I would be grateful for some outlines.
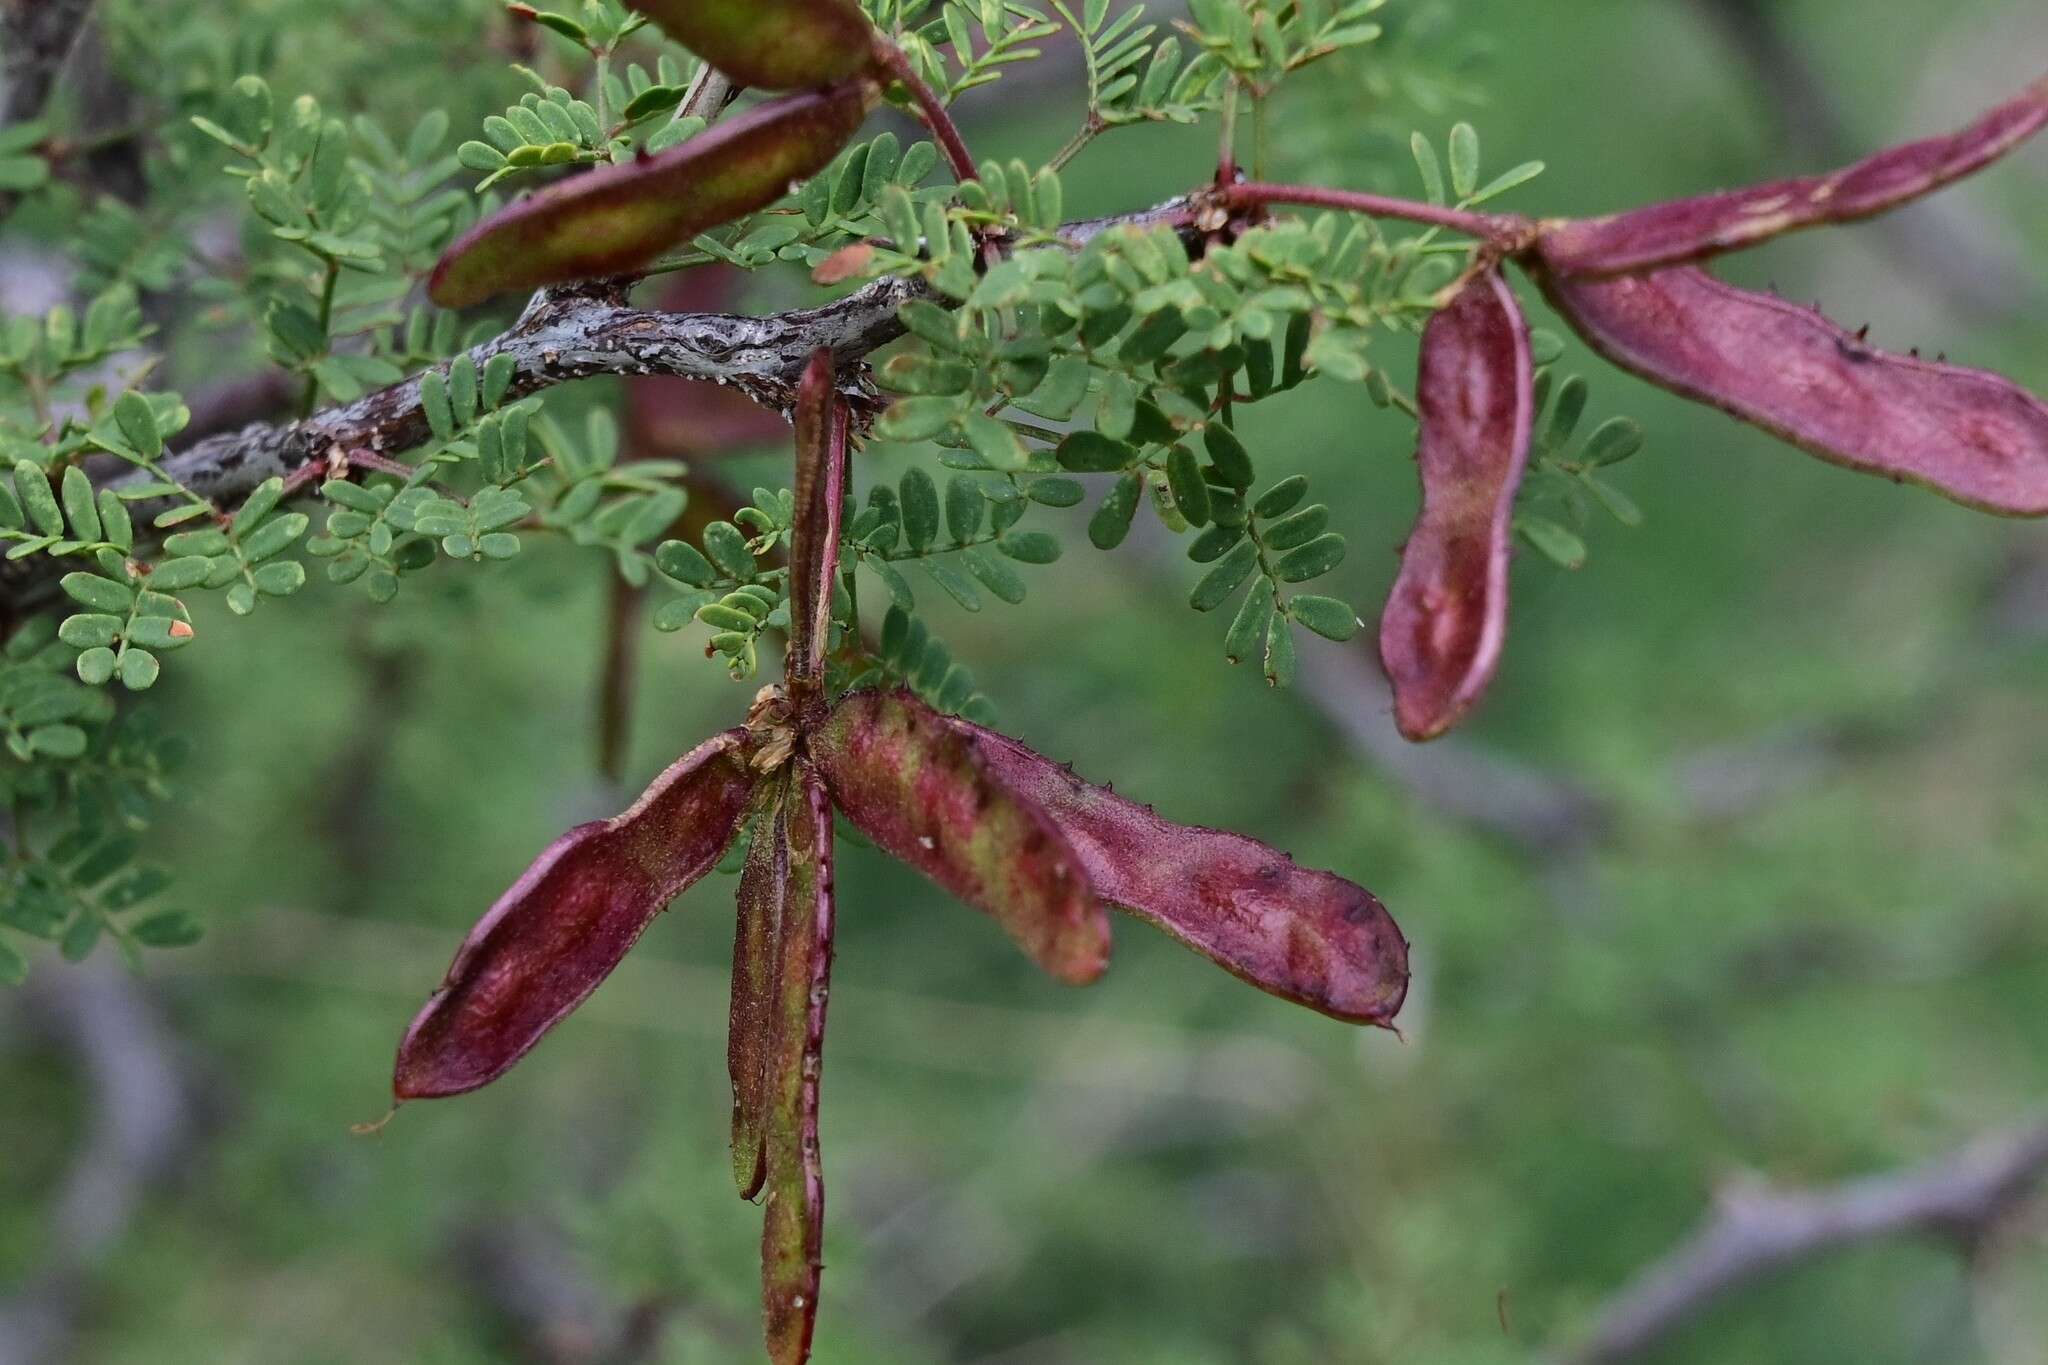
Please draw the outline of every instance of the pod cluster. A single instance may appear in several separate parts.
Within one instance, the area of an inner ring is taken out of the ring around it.
[[[1816,311],[1717,281],[1697,263],[1798,229],[1842,223],[1882,213],[1991,163],[2048,124],[2048,79],[1952,134],[1891,148],[1836,172],[1659,204],[1600,218],[1540,222],[1509,252],[1572,328],[1606,359],[1660,387],[1723,410],[1828,461],[1929,489],[1984,510],[2015,516],[2048,515],[2048,404],[2001,375],[1882,351]],[[1525,324],[1496,259],[1489,258],[1424,330],[1418,391],[1422,509],[1382,619],[1379,643],[1402,733],[1418,741],[1444,733],[1481,697],[1497,666],[1506,632],[1511,512],[1530,449],[1532,367]]]
[[[496,1080],[605,979],[660,911],[750,832],[738,890],[729,1040],[733,1174],[741,1196],[763,1200],[763,1312],[769,1356],[780,1365],[807,1360],[820,1292],[824,1189],[819,1151],[819,1082],[834,940],[834,811],[878,846],[990,917],[1039,965],[1060,981],[1086,985],[1107,968],[1112,908],[1146,920],[1263,990],[1342,1020],[1387,1025],[1408,986],[1407,944],[1378,898],[1345,878],[1297,866],[1286,854],[1243,836],[1173,823],[992,730],[936,711],[905,690],[862,690],[831,697],[826,682],[850,425],[829,352],[817,352],[799,384],[795,425],[798,460],[785,692],[765,694],[745,724],[712,737],[675,762],[627,812],[573,829],[549,846],[478,923],[400,1045],[393,1082],[399,1102],[459,1094]]]

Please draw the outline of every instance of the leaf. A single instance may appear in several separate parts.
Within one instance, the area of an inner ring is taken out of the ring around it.
[[[1056,451],[1056,459],[1062,468],[1075,472],[1107,472],[1126,469],[1136,457],[1138,451],[1129,443],[1106,436],[1096,431],[1083,430],[1067,434],[1060,442]]]
[[[872,30],[855,0],[628,0],[629,6],[651,17],[665,32],[740,85],[771,91],[823,85],[852,76],[871,62]]]
[[[1420,132],[1411,133],[1410,148],[1424,184],[1426,198],[1433,204],[1443,204],[1446,199],[1441,165],[1432,145]]]
[[[1189,604],[1196,611],[1207,612],[1221,605],[1252,575],[1258,564],[1258,546],[1247,538],[1239,542],[1213,566],[1195,586],[1190,595]]]
[[[99,612],[126,614],[135,600],[133,590],[125,585],[93,573],[75,572],[65,575],[60,581],[60,586],[67,596]]]
[[[940,528],[940,503],[936,485],[924,470],[913,466],[901,476],[898,488],[904,538],[910,550],[922,554],[934,543]]]
[[[764,1326],[770,1357],[779,1365],[799,1365],[808,1358],[818,1304],[822,1265],[823,1187],[819,1140],[819,1081],[834,935],[832,804],[812,765],[799,760],[794,766],[780,842],[787,844],[787,867],[776,948],[772,1035],[766,1058],[765,1181],[762,1256]]]
[[[793,183],[819,172],[854,134],[866,115],[871,91],[862,81],[837,86],[786,96],[725,122],[664,152],[577,175],[485,218],[446,251],[430,277],[429,294],[443,308],[471,307],[499,292],[612,274],[632,269],[666,249],[771,204]]]
[[[957,720],[948,723],[971,743],[988,772],[1050,819],[1079,858],[1096,896],[1157,926],[1260,989],[1349,1022],[1385,1024],[1400,1007],[1407,985],[1407,944],[1382,904],[1368,891],[1334,874],[1301,868],[1283,853],[1242,835],[1171,823],[1147,808],[1083,781],[1065,768],[1013,740]]]
[[[1211,515],[1211,500],[1192,451],[1185,445],[1175,445],[1168,454],[1166,469],[1168,484],[1175,507],[1192,527],[1207,525]]]
[[[667,903],[714,866],[735,836],[757,779],[749,763],[755,742],[744,729],[714,737],[677,761],[623,815],[577,827],[552,843],[472,930],[442,983],[413,1022],[398,1052],[393,1091],[398,1100],[454,1095],[482,1086],[503,1073],[600,984]]]
[[[1091,543],[1104,552],[1117,548],[1128,535],[1142,493],[1142,481],[1137,473],[1125,473],[1112,487],[1090,520],[1088,531]]]
[[[904,690],[855,692],[843,698],[809,740],[809,750],[836,802],[851,823],[882,847],[969,904],[990,915],[1050,974],[1073,985],[1093,981],[1106,968],[1109,946],[1107,921],[1065,839],[1036,806],[1021,798],[987,767],[983,731],[933,710]]]
[[[83,541],[99,541],[102,535],[102,525],[91,481],[82,468],[73,465],[66,468],[61,483],[62,504],[68,518],[73,538]]]
[[[1728,412],[1832,463],[1925,487],[1964,504],[2007,515],[2048,516],[2048,405],[2011,381],[1990,372],[1900,356],[1877,349],[1811,309],[1722,283],[1694,266],[1605,280],[1540,273],[1539,281],[1561,314],[1607,360],[1668,390]]]
[[[1332,597],[1302,594],[1287,600],[1287,612],[1290,617],[1308,629],[1332,641],[1344,642],[1354,637],[1361,625],[1356,613],[1348,603]]]
[[[1425,328],[1417,388],[1421,430],[1416,458],[1422,485],[1422,507],[1382,615],[1378,648],[1393,690],[1396,725],[1412,741],[1436,737],[1452,726],[1479,698],[1494,673],[1505,637],[1513,506],[1527,460],[1533,416],[1533,371],[1526,327],[1512,291],[1495,271],[1467,285]]]
[[[114,403],[113,414],[117,428],[129,445],[145,457],[153,460],[163,453],[164,437],[158,425],[152,406],[144,395],[134,390],[128,390]]]
[[[1477,187],[1480,158],[1479,140],[1476,131],[1470,123],[1460,122],[1452,128],[1449,138],[1449,168],[1453,193],[1460,202],[1468,201],[1474,194]]]
[[[1695,261],[1806,227],[1846,222],[1882,213],[1979,170],[2021,144],[2048,123],[2048,77],[1957,132],[1895,147],[1827,175],[1804,177],[1654,205],[1606,217],[1566,223],[1548,230],[1537,248],[1544,265],[1555,272],[1603,275],[1633,273]]]
[[[1000,535],[995,546],[1003,555],[1023,563],[1038,565],[1053,563],[1061,557],[1061,547],[1057,537],[1042,531],[1014,531]]]

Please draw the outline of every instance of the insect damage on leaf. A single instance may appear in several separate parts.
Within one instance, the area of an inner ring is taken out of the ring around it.
[[[905,691],[864,691],[844,697],[809,739],[810,750],[837,804],[851,822],[886,851],[909,864],[970,905],[989,914],[1050,974],[1072,984],[1087,984],[1106,969],[1110,945],[1107,918],[1090,889],[1087,874],[1061,832],[1033,802],[1020,798],[989,765],[972,729],[939,714]]]
[[[872,29],[855,0],[628,0],[629,4],[738,85],[767,90],[784,90],[829,84],[855,74],[871,62]]]
[[[1715,406],[1830,462],[1924,487],[1985,510],[2008,515],[2048,515],[2048,405],[2011,381],[1989,372],[1886,353],[1807,307],[1722,283],[1695,266],[1605,280],[1541,273],[1538,280],[1557,309],[1594,348],[1615,364],[1676,393]]]
[[[443,254],[429,281],[429,295],[444,308],[467,308],[499,293],[630,271],[672,246],[773,203],[795,183],[820,171],[859,128],[876,93],[872,83],[857,79],[833,87],[782,97],[653,156],[581,174],[516,203],[478,223]]]
[[[744,730],[730,730],[702,744],[667,769],[631,808],[611,820],[578,826],[553,843],[475,926],[441,984],[415,1019],[400,1046],[393,1091],[400,1101],[460,1094],[499,1077],[608,976],[652,920],[673,898],[714,866],[736,834],[757,777],[747,760],[751,741]]]
[[[1528,456],[1532,419],[1533,372],[1527,328],[1512,292],[1496,270],[1470,281],[1425,327],[1417,389],[1421,428],[1417,458],[1422,488],[1422,510],[1402,554],[1401,569],[1384,608],[1379,639],[1380,655],[1393,688],[1396,722],[1407,739],[1426,740],[1447,731],[1479,699],[1497,667],[1506,632],[1513,508]]]
[[[1983,168],[2048,125],[2048,78],[1955,133],[1893,147],[1831,174],[1790,179],[1699,197],[1661,203],[1605,217],[1549,226],[1538,248],[1544,265],[1557,272],[1599,274],[1635,273],[1745,247],[1799,228],[1846,222],[1879,214]]]

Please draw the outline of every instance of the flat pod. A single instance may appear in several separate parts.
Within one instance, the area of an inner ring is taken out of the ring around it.
[[[728,1067],[733,1097],[731,1151],[735,1183],[742,1198],[752,1199],[764,1184],[769,1073],[776,1014],[777,955],[785,905],[790,898],[791,867],[785,779],[779,776],[763,781],[754,804],[753,831],[736,896],[737,911],[728,1026]]]
[[[1526,466],[1533,415],[1533,372],[1526,326],[1512,292],[1497,271],[1477,277],[1431,319],[1424,332],[1418,382],[1420,433],[1417,455],[1423,503],[1382,616],[1379,643],[1382,662],[1392,685],[1397,725],[1410,740],[1431,739],[1449,729],[1482,695],[1498,665],[1506,632],[1513,505]]]
[[[479,921],[461,948],[441,985],[411,1024],[398,1052],[393,1091],[399,1100],[447,1096],[473,1090],[497,1078],[601,983],[666,904],[715,865],[736,834],[757,778],[748,761],[754,742],[738,728],[708,740],[665,771],[629,810],[610,820],[578,826],[553,843]]]
[[[831,88],[782,97],[658,154],[580,174],[518,202],[481,221],[446,251],[431,276],[428,293],[440,307],[466,308],[505,290],[518,290],[630,271],[675,245],[775,202],[796,182],[819,172],[859,129],[875,90],[867,81],[850,81]]]
[[[1646,275],[1603,280],[1539,273],[1543,290],[1574,328],[1610,361],[1678,394],[1713,405],[1835,464],[1919,485],[1989,512],[2026,516],[2048,515],[2048,406],[2011,381],[1992,373],[1879,351],[1810,308],[1725,284],[1690,266]]]
[[[1398,1013],[1408,982],[1407,943],[1382,903],[1367,890],[1332,873],[1302,868],[1277,849],[1238,834],[1168,822],[1150,809],[1092,785],[1021,743],[963,721],[945,721],[971,740],[990,772],[1051,817],[1078,855],[1099,898],[1155,925],[1249,983],[1267,992],[1345,1021],[1383,1025]]]
[[[763,1310],[767,1346],[774,1365],[801,1365],[809,1357],[821,1283],[824,1195],[819,1138],[819,1107],[822,1052],[833,948],[834,914],[831,799],[810,764],[797,760],[779,837],[786,842],[788,870],[775,952],[774,1001],[767,1058],[764,1158],[766,1195],[763,1213]]]
[[[1957,132],[1891,148],[1831,174],[1784,180],[1726,192],[1662,203],[1607,217],[1565,223],[1547,230],[1538,247],[1542,261],[1555,272],[1600,274],[1637,273],[1748,246],[1792,230],[1870,217],[1929,193],[1996,160],[2048,124],[2048,78]]]
[[[1097,979],[1108,963],[1109,933],[1106,915],[1092,894],[1086,873],[1060,830],[1037,805],[1015,793],[989,764],[979,738],[987,732],[940,714],[903,690],[855,692],[843,698],[809,739],[809,751],[845,817],[886,851],[920,871],[964,902],[990,915],[1050,974],[1074,985]]]
[[[830,84],[861,71],[871,60],[873,31],[855,0],[627,0],[630,7],[648,16],[668,34],[738,84],[770,91]]]
[[[796,468],[796,522],[791,537],[790,630],[787,669],[793,686],[812,687],[822,677],[823,655],[829,643],[833,580],[839,561],[840,512],[843,502],[848,433],[847,410],[834,391],[834,368],[831,350],[819,347],[813,354],[800,381],[794,413]]]

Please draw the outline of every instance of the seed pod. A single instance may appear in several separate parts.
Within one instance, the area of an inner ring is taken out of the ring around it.
[[[2011,381],[1993,373],[1885,353],[1809,308],[1725,284],[1691,266],[1602,281],[1540,272],[1538,282],[1577,332],[1610,361],[1682,396],[1715,406],[1832,463],[1923,486],[1963,503],[2006,515],[2048,516],[2048,405]]]
[[[1370,892],[1334,874],[1302,868],[1278,850],[1237,834],[1167,822],[1149,809],[1088,783],[1017,741],[948,717],[945,724],[972,742],[989,772],[1048,816],[1073,847],[1099,897],[1153,924],[1262,990],[1348,1022],[1384,1024],[1398,1012],[1407,988],[1407,944],[1383,905]]]
[[[819,1086],[834,929],[832,804],[814,769],[799,760],[793,772],[781,838],[787,842],[787,873],[777,945],[774,1026],[768,1052],[763,1249],[763,1306],[767,1346],[774,1365],[802,1365],[809,1357],[821,1281],[824,1198],[819,1141]]]
[[[1479,699],[1494,673],[1505,638],[1513,505],[1527,459],[1533,413],[1533,372],[1525,323],[1512,292],[1496,271],[1472,280],[1425,328],[1417,387],[1421,426],[1417,457],[1423,503],[1382,616],[1379,644],[1382,661],[1393,688],[1396,723],[1405,736],[1418,742],[1444,733]]]
[[[653,919],[676,895],[714,866],[735,835],[757,777],[747,762],[754,742],[742,728],[709,739],[666,770],[631,808],[616,818],[576,827],[551,845],[473,928],[441,985],[411,1024],[398,1052],[393,1091],[399,1101],[461,1094],[495,1080],[603,981]]]
[[[728,1066],[732,1090],[731,1151],[735,1182],[742,1199],[753,1199],[765,1181],[769,1059],[774,1029],[780,927],[789,894],[790,865],[786,821],[786,782],[777,776],[756,790],[754,831],[739,881],[729,1013]]]
[[[783,97],[656,155],[580,174],[508,207],[477,224],[444,253],[429,282],[430,297],[443,308],[469,307],[505,290],[524,289],[630,271],[666,249],[771,204],[797,182],[821,170],[859,128],[875,92],[870,82],[852,81],[830,88]]]
[[[796,523],[791,536],[791,623],[786,671],[793,683],[814,684],[822,677],[823,655],[829,643],[833,581],[838,565],[848,431],[847,410],[834,391],[834,368],[831,350],[821,347],[814,352],[800,382],[794,414],[796,457]]]
[[[1542,261],[1554,271],[1603,275],[1638,272],[1704,258],[1806,227],[1851,221],[1878,214],[1935,190],[1996,160],[2048,124],[2048,78],[1956,133],[1894,147],[1828,175],[1784,180],[1732,191],[1663,203],[1606,217],[1562,223],[1547,230],[1538,247]]]
[[[853,75],[872,62],[873,31],[855,0],[626,0],[630,7],[644,13],[676,40],[738,84],[770,91],[825,85]]]
[[[882,847],[969,904],[992,916],[1047,972],[1071,984],[1087,984],[1105,970],[1109,949],[1108,919],[1090,891],[1086,874],[1063,836],[1038,807],[1010,790],[987,766],[979,730],[938,713],[905,691],[861,691],[844,697],[809,739],[809,749],[834,799],[849,820]]]

